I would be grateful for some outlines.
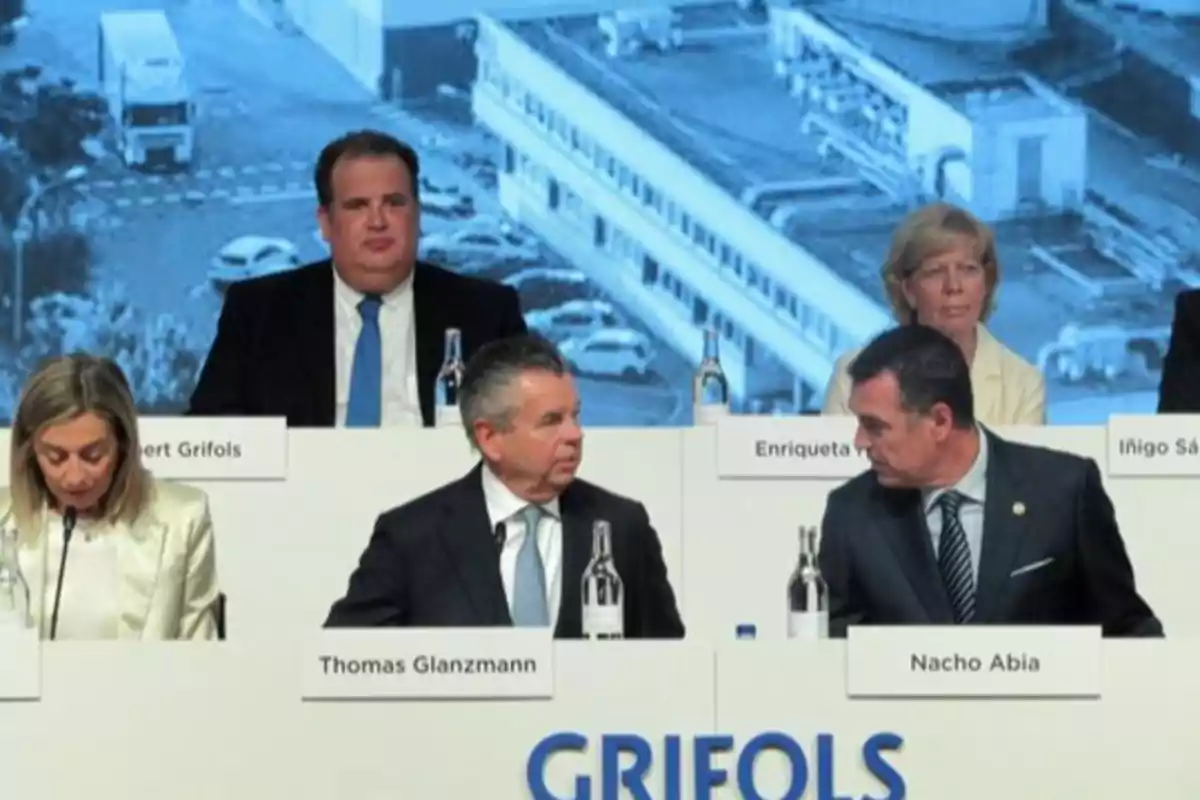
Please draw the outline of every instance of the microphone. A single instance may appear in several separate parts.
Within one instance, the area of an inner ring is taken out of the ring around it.
[[[505,522],[501,522],[496,524],[493,534],[498,555],[502,552],[507,540],[507,532]]]
[[[60,604],[69,547],[71,539],[77,520],[77,510],[73,507],[69,506],[64,509],[63,516],[63,545],[55,591],[49,638],[53,641],[56,637]]]

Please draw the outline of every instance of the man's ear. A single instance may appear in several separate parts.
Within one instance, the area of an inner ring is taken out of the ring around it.
[[[487,420],[479,419],[474,422],[472,428],[475,443],[480,453],[490,462],[494,462],[500,460],[499,432],[493,424]]]
[[[927,416],[932,420],[935,429],[938,433],[940,438],[944,438],[949,435],[954,426],[954,415],[950,407],[945,403],[935,403]]]
[[[329,210],[324,206],[318,206],[316,214],[319,229],[324,240],[329,243],[331,236],[331,222]]]

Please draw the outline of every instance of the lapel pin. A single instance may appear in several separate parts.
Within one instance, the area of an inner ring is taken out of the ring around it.
[[[1023,516],[1026,511],[1026,506],[1021,502],[1017,502],[1013,504],[1012,510],[1013,514],[1017,516]]]

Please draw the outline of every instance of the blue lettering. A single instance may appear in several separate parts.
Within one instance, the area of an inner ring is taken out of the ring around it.
[[[526,773],[527,781],[533,800],[591,800],[591,778],[586,775],[576,775],[572,795],[565,797],[553,794],[545,784],[547,766],[552,756],[558,753],[586,753],[588,741],[586,737],[578,733],[560,732],[546,737],[535,746],[528,759]]]
[[[682,800],[681,774],[682,770],[682,755],[681,738],[677,735],[671,735],[666,738],[665,757],[664,792],[661,800]]]
[[[834,737],[830,734],[820,734],[817,738],[817,775],[818,785],[817,800],[855,800],[855,798],[837,795],[835,785]]]
[[[694,739],[693,751],[694,790],[697,800],[711,800],[712,794],[711,789],[727,785],[728,775],[726,770],[712,765],[712,756],[716,753],[730,752],[734,746],[733,736],[699,736]]]
[[[808,781],[808,767],[807,760],[799,743],[786,734],[778,732],[767,732],[758,735],[751,739],[742,750],[737,762],[738,788],[743,800],[767,800],[757,790],[755,778],[755,767],[758,756],[765,752],[776,751],[785,755],[791,767],[791,777],[788,788],[779,800],[802,800]]]
[[[882,797],[868,796],[863,800],[906,800],[907,794],[906,783],[901,775],[884,757],[885,753],[899,753],[903,747],[903,737],[893,733],[879,733],[870,737],[863,745],[862,754],[865,767],[884,787],[889,794]]]
[[[815,760],[811,765],[802,745],[786,733],[774,731],[757,734],[739,749],[732,735],[698,735],[690,742],[696,800],[712,800],[715,789],[729,785],[732,779],[727,769],[714,765],[715,754],[736,752],[736,785],[743,800],[767,800],[756,786],[756,767],[759,755],[773,750],[786,757],[792,773],[785,794],[768,800],[803,800],[812,773],[816,786],[815,800],[857,800],[852,796],[837,793],[836,784],[835,736],[824,732],[815,739]],[[650,787],[656,755],[652,742],[642,736],[627,733],[603,735],[600,740],[600,800],[682,800],[683,742],[677,733],[664,737],[661,758],[661,794]],[[532,800],[593,800],[593,779],[585,772],[574,776],[570,795],[562,796],[551,792],[546,783],[550,759],[560,753],[585,754],[588,750],[588,738],[580,733],[562,732],[548,736],[532,748],[525,771]],[[888,760],[888,754],[901,752],[904,741],[895,733],[877,733],[862,744],[862,759],[867,772],[881,784],[887,793],[881,797],[863,796],[860,800],[907,800],[907,785],[899,772]]]
[[[603,737],[601,742],[602,792],[603,800],[621,800],[621,787],[629,789],[634,800],[655,800],[645,785],[645,780],[653,759],[650,743],[642,737],[629,734],[610,734]],[[625,768],[621,766],[621,753],[632,753],[634,762]]]

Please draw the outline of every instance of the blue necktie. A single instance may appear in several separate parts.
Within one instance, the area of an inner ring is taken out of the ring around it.
[[[378,295],[368,295],[357,305],[362,321],[362,326],[356,345],[351,372],[346,423],[347,427],[379,427],[381,423],[382,369],[382,351],[379,318],[381,299]]]
[[[973,570],[969,546],[960,516],[960,510],[965,498],[959,492],[950,491],[942,495],[938,500],[942,513],[942,530],[939,542],[938,564],[953,611],[956,624],[968,623],[973,619],[975,608],[975,590]]]
[[[537,530],[544,512],[537,506],[528,506],[521,514],[525,527],[525,535],[517,555],[515,573],[513,597],[513,624],[519,627],[544,627],[549,625],[549,616],[544,565],[537,544]]]

